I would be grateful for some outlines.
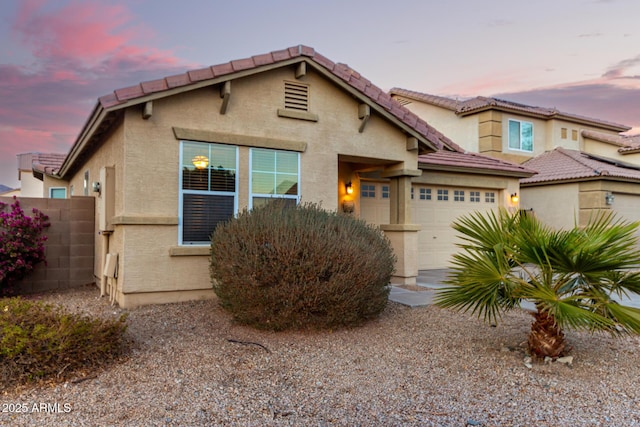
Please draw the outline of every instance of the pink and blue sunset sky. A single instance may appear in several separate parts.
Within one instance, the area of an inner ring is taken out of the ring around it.
[[[346,63],[385,90],[397,87],[450,97],[493,96],[633,126],[631,133],[640,133],[640,3],[636,0],[446,0],[316,0],[241,0],[235,1],[201,0],[162,1],[158,0],[4,0],[0,4],[0,184],[18,187],[16,154],[27,152],[68,152],[99,97],[118,88],[198,68],[301,44],[309,45],[334,61]]]

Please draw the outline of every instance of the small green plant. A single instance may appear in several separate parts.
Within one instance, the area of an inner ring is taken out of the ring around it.
[[[528,340],[529,353],[539,358],[564,356],[569,351],[564,334],[565,329],[608,332],[615,336],[625,334],[640,334],[640,309],[620,304],[618,299],[633,294],[640,294],[640,252],[636,235],[640,223],[623,221],[610,213],[595,214],[585,226],[566,230],[556,230],[543,224],[534,216],[502,209],[498,212],[476,213],[458,219],[453,226],[461,235],[460,252],[454,255],[448,287],[440,290],[436,298],[437,305],[461,311],[472,311],[490,322],[497,322],[502,312],[516,308],[524,300],[534,303],[536,309]]]
[[[15,196],[14,201],[10,206],[10,211],[5,211],[7,204],[0,201],[0,297],[10,294],[15,283],[31,272],[38,263],[42,262],[46,263],[44,243],[47,239],[43,232],[50,224],[46,215],[34,208],[32,217],[26,216]]]
[[[115,320],[102,320],[67,312],[58,307],[17,297],[0,299],[0,383],[7,385],[22,384],[30,381],[43,379],[62,380],[84,369],[94,369],[112,361],[118,357],[125,349],[124,333],[126,329],[126,314]]]
[[[275,330],[308,328],[330,328],[357,325],[380,314],[385,307],[388,299],[390,277],[394,270],[395,256],[388,240],[379,229],[348,216],[326,211],[316,204],[289,206],[279,201],[274,201],[249,211],[244,211],[238,217],[218,226],[212,237],[210,270],[214,290],[222,304],[238,321],[258,328]]]

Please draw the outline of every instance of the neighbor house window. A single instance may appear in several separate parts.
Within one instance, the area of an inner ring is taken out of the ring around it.
[[[431,189],[429,188],[420,188],[420,200],[431,200],[432,198]]]
[[[67,197],[66,188],[62,187],[52,187],[50,188],[49,189],[49,197],[51,198],[60,199],[64,199]]]
[[[413,201],[414,197],[414,187],[411,187],[411,198]]]
[[[578,139],[578,131],[576,129],[572,129],[572,140],[577,141]]]
[[[454,190],[454,201],[459,202],[464,202],[465,198],[465,192],[462,190]]]
[[[440,201],[448,201],[448,190],[444,189],[438,189],[437,192],[437,200]]]
[[[495,193],[493,192],[485,192],[485,203],[494,203],[495,201]]]
[[[480,192],[478,191],[470,191],[470,202],[476,202],[474,203],[480,202]]]
[[[364,198],[375,198],[375,185],[373,184],[361,184],[361,197]]]
[[[508,121],[509,131],[509,148],[512,149],[531,152],[533,149],[533,124],[528,122],[510,120]]]
[[[388,199],[390,196],[390,187],[387,185],[383,185],[382,188],[381,194],[383,199]]]
[[[194,142],[181,142],[180,200],[180,244],[209,244],[211,235],[218,223],[232,217],[237,211],[237,147],[228,145]]]
[[[256,207],[274,198],[286,199],[289,202],[295,205],[299,200],[299,153],[287,151],[267,149],[261,149],[255,148],[251,150],[251,167],[250,190],[251,194],[250,203],[251,207]]]
[[[567,137],[567,128],[561,128],[561,137],[562,139],[566,139]]]

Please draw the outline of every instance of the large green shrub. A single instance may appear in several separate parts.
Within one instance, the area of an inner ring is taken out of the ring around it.
[[[14,297],[0,299],[0,383],[7,385],[24,383],[33,380],[44,379],[61,380],[78,373],[81,369],[94,369],[114,360],[125,349],[124,333],[126,329],[125,314],[116,320],[103,320],[66,312],[59,307]]]
[[[394,269],[395,257],[388,240],[379,229],[345,215],[328,212],[314,204],[287,206],[284,202],[275,201],[249,211],[244,211],[238,217],[218,226],[212,237],[210,270],[214,289],[222,305],[239,321],[259,328],[276,330],[306,328],[329,328],[356,325],[376,316],[385,308],[388,298],[390,277]]]

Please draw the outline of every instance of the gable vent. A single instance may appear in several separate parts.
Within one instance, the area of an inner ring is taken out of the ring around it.
[[[302,111],[309,111],[309,104],[308,100],[309,94],[309,86],[305,84],[301,84],[296,82],[289,82],[285,81],[285,109],[290,109]]]
[[[409,100],[404,98],[398,97],[393,98],[400,104],[404,106],[412,103],[411,100]]]

